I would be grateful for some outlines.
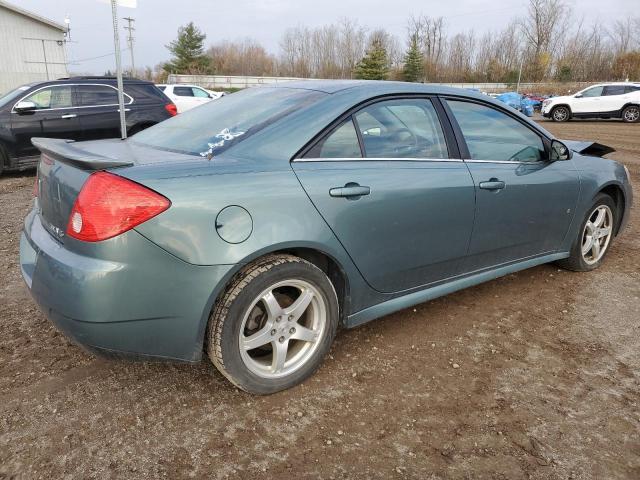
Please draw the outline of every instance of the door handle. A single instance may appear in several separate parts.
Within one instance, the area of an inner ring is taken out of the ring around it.
[[[335,187],[330,189],[329,193],[331,197],[343,197],[351,199],[357,199],[365,195],[369,195],[371,190],[369,186],[361,186],[358,184],[353,182],[349,182],[343,187]]]
[[[78,116],[75,114],[66,114],[59,117],[62,119],[68,119],[75,118]]]
[[[488,181],[484,181],[479,183],[479,188],[482,189],[488,190],[495,191],[501,190],[505,188],[505,182],[494,178],[493,178]]]

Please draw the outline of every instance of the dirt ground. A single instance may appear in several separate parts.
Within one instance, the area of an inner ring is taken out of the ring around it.
[[[550,264],[515,274],[389,316],[360,328],[339,333],[331,354],[317,374],[300,387],[267,397],[253,397],[232,387],[207,361],[199,365],[111,362],[88,355],[57,332],[33,304],[22,282],[17,259],[22,220],[30,207],[34,173],[5,175],[0,182],[0,478],[208,478],[266,479],[271,478],[353,479],[402,478],[437,479],[640,479],[640,209],[634,208],[630,226],[615,242],[602,269],[586,274],[569,273]],[[635,185],[640,185],[640,126],[611,121],[585,121],[559,125],[544,121],[544,126],[563,139],[596,139],[619,150],[611,156],[630,167]]]

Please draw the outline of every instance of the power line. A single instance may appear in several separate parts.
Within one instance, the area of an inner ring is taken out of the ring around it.
[[[98,59],[105,58],[110,56],[114,56],[115,55],[114,51],[106,54],[98,56],[81,59],[77,59],[72,62],[68,62],[71,64],[76,64],[85,62]],[[128,47],[127,49],[123,49],[123,51],[128,51]]]

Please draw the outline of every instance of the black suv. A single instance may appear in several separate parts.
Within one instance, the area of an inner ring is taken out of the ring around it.
[[[31,137],[48,137],[78,140],[88,140],[120,137],[120,126],[116,77],[75,77],[24,85],[0,97],[0,171],[12,169],[22,169],[35,166],[39,158],[39,152],[31,143]],[[124,99],[128,134],[133,134],[174,115],[178,112],[170,99],[151,82],[133,79],[124,79]]]

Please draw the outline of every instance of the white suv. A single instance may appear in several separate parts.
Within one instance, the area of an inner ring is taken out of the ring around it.
[[[558,122],[563,122],[573,118],[620,118],[626,122],[637,122],[640,118],[640,83],[608,83],[591,86],[572,95],[555,97],[544,100],[541,112],[543,116]]]
[[[220,92],[216,92],[208,90],[196,85],[187,85],[185,84],[175,85],[160,84],[156,86],[166,94],[172,101],[176,105],[178,113],[181,113],[198,106],[219,98],[224,94]]]

